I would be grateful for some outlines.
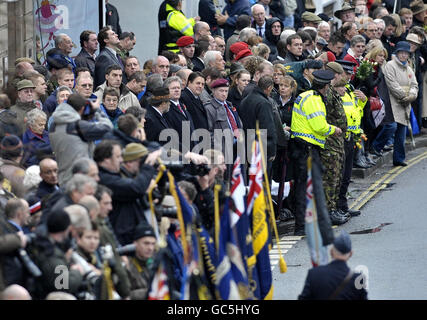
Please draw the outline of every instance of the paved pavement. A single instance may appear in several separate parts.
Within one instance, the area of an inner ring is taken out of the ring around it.
[[[361,174],[357,172],[352,178],[349,193],[349,203],[356,207],[362,206],[362,215],[352,219],[345,225],[333,229],[336,234],[341,228],[353,232],[352,239],[356,250],[350,262],[351,267],[363,269],[370,277],[370,299],[427,299],[427,294],[424,289],[416,289],[421,279],[416,280],[422,274],[421,269],[427,259],[424,254],[420,254],[420,263],[415,263],[417,258],[417,250],[422,250],[425,246],[422,238],[425,233],[420,226],[425,226],[427,221],[427,215],[424,221],[420,218],[421,225],[417,227],[417,220],[411,219],[404,219],[405,223],[399,223],[406,210],[416,211],[417,219],[425,205],[412,201],[415,207],[402,207],[402,201],[410,199],[420,199],[425,202],[427,198],[418,192],[425,189],[425,170],[427,162],[427,134],[415,138],[415,148],[407,144],[407,158],[412,168],[392,167],[392,152],[387,152],[374,168],[368,169],[369,173]],[[311,268],[306,241],[301,237],[292,237],[293,221],[279,224],[279,228],[281,248],[288,266],[287,274],[279,274],[277,246],[274,246],[270,253],[275,289],[274,300],[296,299],[303,286],[307,270]],[[407,262],[411,263],[411,272],[403,277],[401,272],[409,266]],[[413,246],[415,250],[404,249]],[[414,229],[414,233],[409,232]]]

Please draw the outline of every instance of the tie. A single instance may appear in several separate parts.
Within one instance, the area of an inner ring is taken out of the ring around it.
[[[184,110],[182,109],[179,103],[178,102],[177,106],[180,111],[184,116],[185,118],[186,116]]]
[[[124,68],[121,58],[119,54],[116,54],[117,59],[121,68],[124,69]]]
[[[226,103],[224,103],[224,106],[226,110],[228,119],[229,119],[232,129],[233,132],[235,137],[237,138],[239,137],[239,133],[237,124],[234,117],[232,113],[228,107]]]
[[[262,37],[263,37],[262,32],[262,27],[259,27],[259,36]]]

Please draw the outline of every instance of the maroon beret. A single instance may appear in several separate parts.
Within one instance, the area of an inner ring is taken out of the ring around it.
[[[211,87],[212,89],[220,87],[229,87],[229,82],[225,79],[221,78],[216,80],[212,83]]]
[[[193,37],[189,36],[183,36],[179,38],[176,43],[178,47],[185,47],[189,45],[194,43],[194,41]]]

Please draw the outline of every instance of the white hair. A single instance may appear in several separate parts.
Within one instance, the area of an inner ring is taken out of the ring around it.
[[[328,22],[324,21],[323,21],[321,22],[320,22],[317,28],[318,31],[321,27],[326,27],[330,28],[330,26]]]
[[[262,8],[264,11],[265,13],[265,9],[264,6],[258,3],[256,4],[254,4],[251,8],[251,12],[253,16],[254,9],[256,9],[258,7]]]
[[[211,51],[207,51],[203,58],[205,66],[208,67],[210,66],[210,63],[215,61],[218,54],[221,55],[221,52],[219,51],[209,50]]]
[[[239,41],[247,42],[250,37],[252,36],[256,36],[257,34],[256,29],[249,27],[244,27],[239,33]]]
[[[28,124],[30,127],[35,124],[35,122],[40,118],[44,118],[42,119],[47,120],[47,116],[45,112],[37,108],[35,108],[29,111],[28,111],[26,115]]]
[[[40,176],[40,169],[39,165],[32,165],[25,170],[25,174],[23,182],[24,186],[26,190],[29,190],[38,186],[42,179]]]
[[[280,36],[280,40],[282,40],[286,41],[289,36],[296,33],[296,31],[292,29],[287,29],[283,30]]]

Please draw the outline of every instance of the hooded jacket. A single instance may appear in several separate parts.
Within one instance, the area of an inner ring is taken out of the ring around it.
[[[71,170],[74,160],[84,157],[92,158],[94,147],[94,141],[102,138],[104,134],[113,129],[113,125],[106,115],[98,109],[95,113],[94,119],[98,122],[92,122],[81,120],[80,114],[72,107],[66,103],[61,103],[52,115],[53,122],[49,130],[49,137],[52,149],[56,157],[58,164],[58,179],[61,186],[72,177]]]
[[[269,18],[266,22],[265,35],[264,43],[268,45],[270,49],[270,54],[268,60],[272,61],[276,60],[278,54],[277,47],[277,43],[280,39],[280,34],[276,36],[272,34],[272,27],[273,23],[278,22],[279,22],[281,26],[281,30],[283,30],[284,26],[282,21],[278,18],[274,17],[270,19]]]

